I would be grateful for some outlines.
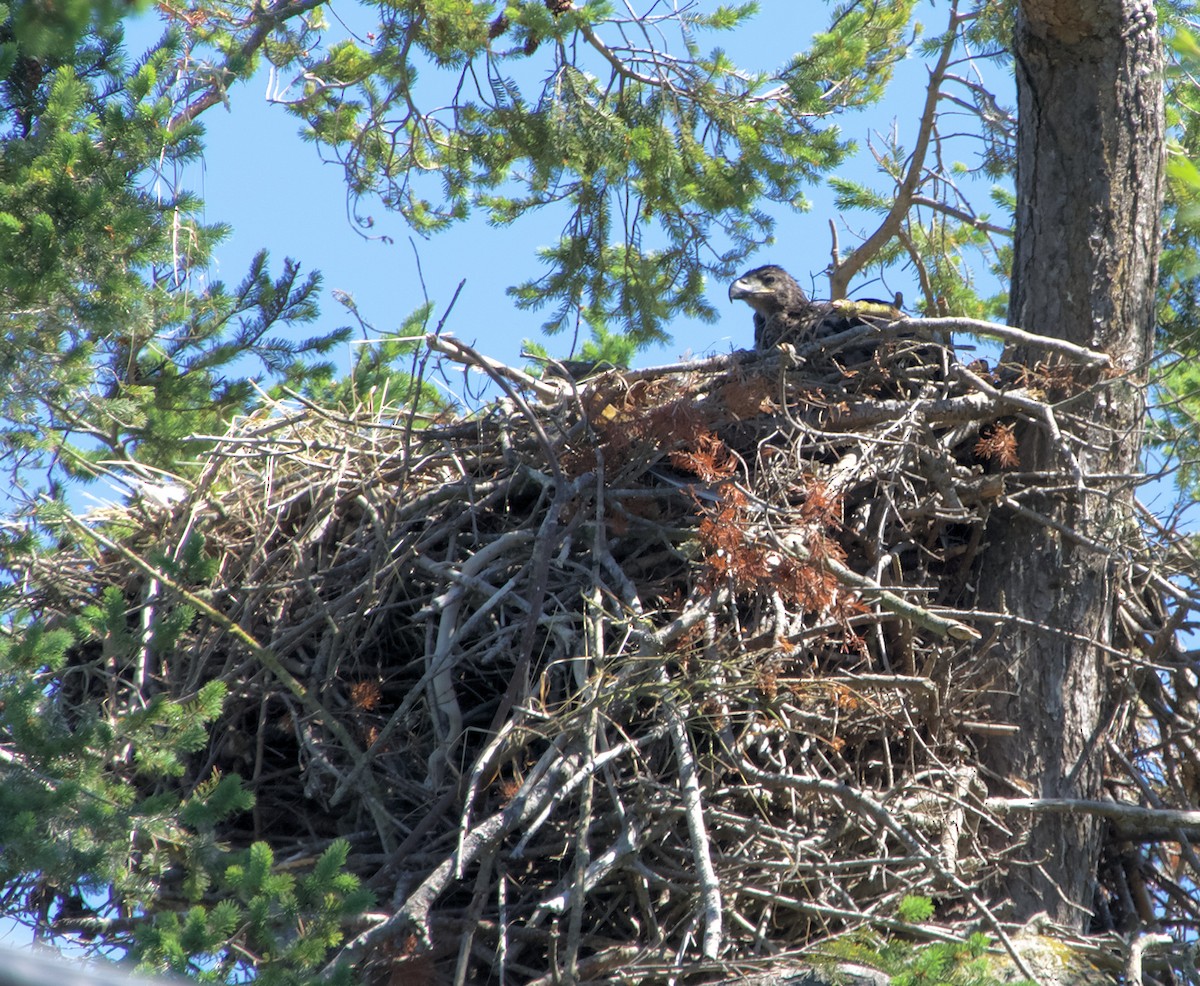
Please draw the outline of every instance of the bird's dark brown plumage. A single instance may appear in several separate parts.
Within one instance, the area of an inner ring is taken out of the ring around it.
[[[817,340],[861,324],[885,323],[901,314],[884,302],[838,303],[813,301],[787,272],[777,265],[766,265],[745,273],[730,285],[729,300],[744,300],[754,311],[754,343],[757,350],[770,349],[782,342],[797,344]],[[873,310],[867,315],[854,309],[868,307]]]
[[[775,265],[766,265],[745,273],[731,285],[729,291],[729,300],[744,300],[754,311],[754,343],[757,350],[768,349],[784,341],[799,342],[806,338],[821,320],[823,307],[812,302],[797,282],[786,271]]]

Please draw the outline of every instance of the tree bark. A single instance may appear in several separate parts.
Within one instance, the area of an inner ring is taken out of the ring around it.
[[[1047,471],[1061,477],[1060,492],[1032,492],[1022,503],[1094,541],[1115,544],[1135,534],[1128,484],[1100,477],[1134,472],[1138,465],[1145,405],[1145,368],[1152,350],[1163,170],[1162,55],[1154,6],[1149,0],[1019,0],[1014,50],[1018,93],[1017,200],[1010,324],[1108,352],[1119,374],[1097,374],[1062,357],[1050,376],[1074,393],[1058,419],[1064,441],[1056,441],[1045,427],[1029,424],[1021,434],[1021,471]],[[979,608],[1010,614],[988,659],[995,663],[994,715],[1021,727],[1019,734],[994,740],[984,752],[996,792],[1011,795],[1025,787],[1033,796],[1093,799],[1101,795],[1104,739],[1113,680],[1105,650],[1114,642],[1114,562],[1039,523],[998,510],[988,528],[990,546],[979,582]],[[1032,817],[1024,857],[1036,866],[1017,869],[1007,885],[996,889],[996,902],[1010,902],[1015,920],[1043,912],[1072,929],[1086,928],[1093,901],[1102,822],[1093,817]],[[1023,363],[1037,356],[1016,348],[1005,357]]]

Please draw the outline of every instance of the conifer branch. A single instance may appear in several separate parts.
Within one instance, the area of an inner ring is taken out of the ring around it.
[[[363,754],[338,717],[333,714],[293,675],[280,662],[274,653],[260,644],[238,624],[194,592],[123,545],[84,523],[72,514],[67,514],[67,521],[71,527],[86,538],[119,555],[141,572],[170,590],[180,599],[237,640],[287,687],[289,691],[335,735],[347,755],[359,766],[369,793],[366,801],[374,817],[381,840],[388,846],[393,845],[393,823],[383,807],[383,800],[366,765]]]

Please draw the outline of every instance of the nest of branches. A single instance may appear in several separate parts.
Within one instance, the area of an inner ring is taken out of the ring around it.
[[[138,667],[114,669],[97,649],[80,649],[66,705],[120,693],[133,705],[162,690],[181,696],[218,677],[231,687],[223,715],[180,784],[197,785],[217,771],[241,775],[256,796],[253,810],[223,825],[218,838],[235,847],[268,838],[279,859],[311,859],[337,836],[351,841],[350,864],[377,892],[386,912],[339,955],[413,982],[442,973],[463,982],[547,983],[563,969],[582,982],[612,975],[708,977],[865,923],[892,928],[905,895],[929,896],[942,926],[1001,928],[981,901],[1020,838],[988,801],[976,743],[990,729],[982,655],[1001,628],[969,610],[989,516],[1021,485],[1012,426],[1046,427],[1045,383],[965,366],[935,340],[861,328],[822,344],[637,371],[608,371],[581,383],[529,379],[447,338],[428,339],[442,363],[468,363],[488,373],[506,395],[472,414],[427,421],[408,411],[336,413],[299,405],[268,407],[217,441],[187,499],[164,509],[142,496],[98,527],[104,550],[30,575],[44,610],[71,611],[111,585],[126,593],[132,630],[146,634],[174,608],[201,594],[207,603],[166,654],[146,643]],[[184,558],[199,537],[216,576],[191,587],[147,558]],[[1128,622],[1131,654],[1160,628],[1142,602]],[[1157,700],[1177,732],[1182,698],[1161,678]],[[1132,691],[1119,717],[1142,709]],[[1150,803],[1125,783],[1128,802]]]

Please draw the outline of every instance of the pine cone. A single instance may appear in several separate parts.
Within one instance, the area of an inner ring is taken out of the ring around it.
[[[568,11],[572,8],[572,4],[571,0],[544,0],[545,6],[553,15],[557,16]]]

